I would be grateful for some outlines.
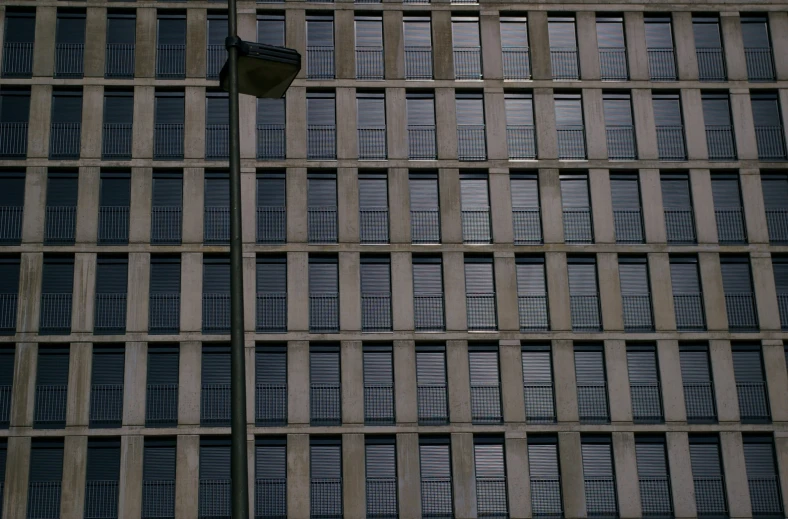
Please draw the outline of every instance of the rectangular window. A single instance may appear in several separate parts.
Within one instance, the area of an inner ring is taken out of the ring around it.
[[[384,345],[376,346],[365,345],[363,349],[364,412],[366,425],[387,425],[395,423],[393,366],[393,354],[392,347]]]
[[[287,425],[288,419],[287,374],[287,350],[286,345],[281,345],[265,343],[257,343],[255,351],[255,422],[257,426],[280,426]]]
[[[16,331],[17,310],[19,290],[20,268],[20,258],[16,257],[0,257],[0,335],[13,335]],[[11,378],[8,378],[8,395],[3,396],[4,390],[0,389],[0,424],[8,419],[8,409],[6,407],[4,420],[3,406],[10,405]],[[13,375],[13,349],[11,349],[10,368],[9,376]],[[0,386],[7,385],[2,382],[2,376],[0,373]],[[0,367],[1,373],[4,367]]]
[[[518,17],[502,16],[500,19],[500,25],[502,52],[503,70],[504,79],[515,80],[525,80],[530,79],[531,75],[527,18],[523,17]]]
[[[316,519],[339,517],[343,517],[342,466],[342,448],[341,437],[318,437],[310,437],[310,517]]]
[[[441,345],[416,345],[417,405],[419,425],[442,425],[448,423],[448,403],[445,346]]]
[[[689,441],[690,457],[693,479],[696,506],[698,517],[728,517],[726,490],[719,443],[718,435],[689,435]]]
[[[554,94],[554,99],[558,145],[558,158],[564,160],[586,160],[585,132],[584,128],[583,109],[581,95],[572,93]]]
[[[769,398],[760,344],[732,344],[733,366],[738,396],[740,417],[743,423],[766,423],[771,422]]]
[[[605,370],[605,361],[603,347],[600,345],[590,344],[588,345],[576,345],[574,349],[574,356],[577,390],[578,406],[580,421],[586,423],[607,423],[609,418],[607,388]]]
[[[181,243],[182,229],[183,195],[183,171],[159,170],[154,170],[153,175],[151,218],[151,244],[162,245],[169,244],[176,245]]]
[[[203,256],[202,331],[206,334],[215,334],[230,333],[230,262],[228,256]]]
[[[627,244],[637,244],[644,243],[644,234],[638,173],[610,173],[610,181],[616,243]]]
[[[269,14],[269,11],[262,11],[266,14],[257,14],[257,42],[268,45],[279,46],[285,46],[286,41],[285,18],[284,14]]]
[[[357,105],[357,124],[359,155],[359,160],[382,160],[387,158],[385,96],[383,92],[356,93]]]
[[[481,44],[479,30],[479,21],[478,17],[460,17],[452,16],[452,37],[455,79],[460,80],[478,80],[482,79],[481,56]]]
[[[341,411],[340,353],[337,345],[311,345],[310,350],[310,413],[312,425],[340,425],[342,420]]]
[[[361,171],[358,176],[360,223],[359,231],[361,244],[384,244],[389,242],[388,180],[386,171],[379,172],[375,171],[367,172]]]
[[[230,426],[230,345],[204,344],[202,348],[201,381],[201,426]]]
[[[549,330],[549,316],[544,257],[540,256],[515,256],[518,303],[519,325],[521,332]]]
[[[307,56],[307,79],[333,79],[335,74],[334,59],[334,25],[333,16],[317,15],[309,15],[306,19]]]
[[[390,256],[361,256],[360,263],[361,305],[361,327],[363,332],[383,332],[392,330],[391,301],[391,277]]]
[[[560,16],[550,15],[548,19],[548,34],[550,49],[552,76],[552,80],[578,80],[580,76],[579,60],[576,33],[576,24],[574,16]]]
[[[442,261],[440,256],[414,256],[412,261],[414,302],[414,323],[416,331],[443,331],[445,327],[442,269]]]
[[[775,281],[780,318],[783,330],[788,329],[788,259],[784,256],[780,256],[772,255],[773,269],[773,273]]]
[[[335,105],[335,94],[331,92],[307,92],[307,160],[336,160],[336,128]]]
[[[724,292],[728,321],[728,329],[738,331],[759,331],[759,323],[749,260],[748,256],[721,256],[720,260]]]
[[[655,81],[675,81],[677,76],[671,20],[670,14],[657,14],[650,16],[645,16],[645,33],[647,49],[650,80]]]
[[[63,438],[35,438],[31,440],[29,475],[27,498],[27,518],[51,517],[55,518],[60,516],[61,500],[61,488],[63,473],[63,457],[64,443]]]
[[[102,144],[102,160],[130,160],[132,156],[132,131],[134,104],[133,90],[107,90],[104,94]]]
[[[698,268],[698,261],[696,256],[671,256],[670,261],[670,271],[677,331],[705,330],[706,326],[702,288]]]
[[[254,513],[256,517],[264,518],[287,517],[287,437],[263,436],[255,439],[255,508]]]
[[[207,171],[205,175],[204,220],[204,244],[227,244],[230,240],[230,220],[229,216],[230,210],[229,175],[228,171]]]
[[[431,80],[433,76],[431,29],[431,20],[429,16],[403,16],[403,33],[405,57],[405,78],[413,80]]]
[[[434,171],[425,171],[418,170],[409,172],[409,187],[411,230],[411,242],[417,244],[441,243],[440,225],[440,210],[438,173]]]
[[[60,429],[65,428],[68,383],[69,361],[69,346],[45,346],[41,345],[38,349],[34,423],[34,429]]]
[[[4,488],[5,483],[5,479],[7,454],[7,439],[3,438],[0,442],[0,487]],[[0,506],[3,506],[4,499],[3,492],[0,492]]]
[[[148,350],[147,381],[146,396],[146,427],[171,427],[177,425],[178,417],[179,357],[179,349],[177,344],[171,345],[149,345]]]
[[[689,177],[687,173],[673,173],[669,174],[661,173],[660,180],[667,236],[667,243],[672,244],[696,244],[696,238],[693,205]]]
[[[35,30],[35,9],[24,9],[10,7],[6,10],[2,66],[2,78],[26,78],[32,77],[33,53]]]
[[[736,160],[737,154],[734,132],[731,116],[729,93],[702,92],[702,104],[709,160]]]
[[[582,456],[586,506],[589,517],[618,517],[617,497],[611,437],[607,435],[582,435],[581,440],[581,452]]]
[[[396,445],[394,436],[366,436],[365,441],[366,503],[366,516],[370,518],[387,518],[398,517],[397,496],[397,482]]]
[[[149,322],[149,334],[176,334],[180,329],[180,307],[181,275],[180,256],[166,256],[152,255],[150,263]]]
[[[122,422],[123,414],[124,373],[125,361],[125,349],[123,345],[93,345],[90,405],[90,428],[97,428],[120,427]]]
[[[74,171],[57,171],[50,170],[47,174],[47,186],[45,216],[44,245],[67,245],[74,244],[76,224],[76,210],[78,198],[78,173]]]
[[[136,15],[132,10],[132,12],[118,11],[109,11],[107,18],[105,70],[104,75],[107,79],[121,78],[126,79],[133,79],[135,70]]]
[[[648,263],[646,256],[619,256],[619,274],[623,311],[624,331],[650,331],[654,330]]]
[[[693,15],[692,21],[698,67],[700,81],[726,81],[727,77],[724,52],[722,42],[719,16],[713,15]]]
[[[665,437],[661,435],[635,435],[635,449],[643,517],[673,517],[673,511],[668,463],[666,448]]]
[[[29,121],[30,91],[28,87],[13,88],[3,87],[0,91],[0,133],[4,136],[0,140],[0,159],[24,159],[27,155],[28,127]],[[7,50],[10,43],[5,43]]]
[[[287,267],[286,256],[282,255],[257,256],[256,263],[256,329],[258,333],[275,332],[287,332]]]
[[[576,331],[601,331],[602,325],[595,257],[591,256],[582,256],[580,257],[569,257],[567,265],[572,329]]]
[[[765,161],[784,161],[787,157],[783,123],[780,115],[781,109],[778,94],[774,92],[753,91],[750,95],[759,160]]]
[[[18,245],[21,243],[22,231],[22,223],[24,206],[25,174],[24,170],[16,171],[0,171],[0,245]]]
[[[658,423],[664,420],[661,396],[661,391],[659,371],[656,347],[652,344],[632,344],[627,346],[627,363],[633,418],[634,423]]]
[[[313,171],[308,173],[307,179],[308,183],[307,189],[308,205],[308,243],[336,243],[338,239],[337,206],[337,180],[336,173],[327,171]]]
[[[58,9],[57,16],[55,43],[54,78],[83,78],[83,72],[85,37],[85,29],[86,15],[84,10],[70,11]]]
[[[231,507],[230,439],[220,438],[202,437],[200,440],[198,518],[224,517]]]
[[[492,235],[490,213],[490,205],[488,183],[488,174],[484,172],[462,172],[460,176],[462,225],[463,243],[491,243]]]
[[[470,331],[492,331],[497,330],[497,322],[496,299],[493,258],[488,256],[470,256],[466,255],[464,261],[467,316],[467,326]]]
[[[749,81],[754,82],[762,81],[766,82],[773,81],[775,76],[772,49],[770,39],[768,17],[764,14],[743,14],[740,19],[744,51]]]
[[[788,243],[788,174],[782,173],[773,173],[765,174],[761,173],[761,179],[767,224],[769,235],[769,239],[772,244]]]
[[[619,15],[596,15],[596,30],[600,63],[601,77],[602,81],[625,81],[629,79],[627,60],[627,53],[624,28],[624,18]]]
[[[476,504],[478,517],[508,517],[507,487],[504,444],[503,436],[474,435],[474,460],[476,491],[477,499]]]
[[[257,138],[256,151],[258,160],[281,160],[286,158],[286,108],[285,99],[270,99],[258,98],[257,103],[257,126],[256,131]]]
[[[184,152],[184,122],[185,112],[183,92],[155,92],[154,140],[153,160],[183,160]]]
[[[450,438],[443,436],[419,436],[419,453],[421,497],[421,507],[422,517],[453,517],[453,502],[451,454]]]
[[[176,447],[176,439],[153,437],[149,436],[144,439],[142,493],[142,517],[175,517]]]
[[[257,204],[256,239],[257,243],[268,244],[281,244],[286,242],[286,179],[284,170],[264,170],[257,173],[256,196]]]
[[[536,137],[534,120],[533,97],[532,93],[506,93],[504,97],[506,116],[506,124],[508,155],[510,160],[532,160],[537,158]]]
[[[633,117],[631,97],[630,93],[603,93],[603,102],[608,155],[610,160],[636,160],[638,155],[636,142],[634,121]]]
[[[310,331],[314,333],[335,333],[339,331],[339,295],[338,272],[338,261],[336,256],[309,256],[309,290],[310,306],[309,313]]]
[[[225,48],[224,41],[228,33],[228,18],[227,14],[210,13],[209,11],[207,25],[207,44],[206,67],[206,78],[210,80],[218,80],[220,71],[222,67],[227,60],[228,54]]]
[[[681,372],[683,385],[685,405],[688,423],[716,422],[717,418],[715,395],[708,345],[704,344],[681,344],[679,347]]]
[[[0,429],[8,429],[10,422],[10,414],[15,362],[15,345],[10,345],[0,348]],[[0,466],[0,478],[4,478],[5,473]],[[0,457],[5,455],[5,451],[0,451]],[[2,505],[2,498],[0,492],[0,505]],[[0,459],[0,462],[4,463],[4,459]]]
[[[538,179],[537,174],[525,172],[510,172],[510,184],[513,221],[514,245],[537,245],[542,243],[542,236]]]
[[[775,458],[774,441],[770,434],[744,434],[742,438],[745,462],[752,512],[754,517],[778,517],[783,515],[783,508],[781,498],[781,487]]]
[[[71,332],[72,310],[72,299],[74,272],[74,256],[59,256],[45,255],[43,265],[40,313],[39,333],[50,335],[67,335]]]
[[[503,420],[501,405],[498,345],[493,344],[477,344],[471,343],[468,349],[470,372],[471,407],[472,421],[476,424],[488,424],[499,423]]]
[[[553,423],[556,419],[553,376],[552,371],[552,356],[550,344],[523,344],[521,352],[525,408],[526,419],[527,423]]]
[[[157,21],[156,77],[160,79],[185,79],[186,51],[186,13],[181,11],[162,10],[158,12]]]
[[[406,102],[408,141],[408,159],[413,160],[436,160],[437,154],[434,93],[406,92]]]
[[[482,161],[487,159],[486,147],[484,101],[482,93],[455,93],[458,147],[458,159],[462,161]]]
[[[528,455],[531,495],[531,502],[533,517],[537,519],[555,517],[563,517],[562,497],[558,451],[558,441],[555,435],[528,435]]]
[[[229,160],[229,101],[228,94],[223,92],[206,92],[206,106],[205,147],[205,156],[206,160]],[[221,46],[222,52],[226,53],[222,44]]]
[[[50,131],[49,156],[50,160],[74,160],[79,159],[81,146],[82,96],[82,90],[71,90],[55,88],[53,92],[52,99]]]
[[[363,80],[384,80],[383,21],[381,15],[376,16],[355,16],[355,37],[356,79]]]
[[[98,244],[102,245],[119,244],[127,244],[129,235],[130,187],[131,173],[127,171],[103,171],[100,176],[100,201],[98,219]]]
[[[665,93],[652,91],[652,103],[655,121],[659,161],[683,161],[687,158],[684,128],[683,124],[681,100],[679,93]]]
[[[87,442],[87,454],[85,492],[85,507],[84,511],[85,517],[97,517],[113,519],[118,517],[118,505],[121,457],[120,448],[120,439],[91,437]]]

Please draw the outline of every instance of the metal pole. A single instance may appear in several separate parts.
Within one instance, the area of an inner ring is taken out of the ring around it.
[[[242,243],[239,117],[238,50],[235,45],[228,48],[229,58],[229,103],[230,171],[230,247],[231,337],[231,502],[233,519],[248,519],[249,513],[246,431],[246,390],[244,353]],[[236,0],[228,0],[228,37],[237,39],[237,11]]]

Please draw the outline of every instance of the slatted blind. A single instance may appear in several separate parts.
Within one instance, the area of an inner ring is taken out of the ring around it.
[[[630,94],[622,93],[603,93],[603,102],[605,122],[607,126],[631,126],[634,124],[633,119],[631,102],[631,98]]]
[[[92,385],[123,385],[124,381],[125,349],[123,345],[94,345],[92,359],[92,377],[91,381]]]
[[[22,88],[15,88],[3,87],[0,91],[0,122],[6,123],[23,122],[28,122],[29,118],[30,94],[30,89],[26,87]],[[11,42],[8,38],[8,31],[6,34],[6,42]]]
[[[588,186],[588,178],[584,175],[562,175],[560,179],[562,205],[564,209],[586,209],[590,207],[590,202]]]
[[[744,49],[755,48],[771,48],[770,41],[768,23],[768,17],[764,15],[749,15],[743,14],[741,17],[741,26],[743,43]]]
[[[788,174],[770,174],[761,176],[764,201],[766,210],[775,210],[788,209]]]
[[[741,200],[739,184],[739,180],[737,175],[712,175],[711,179],[713,200],[715,209],[736,209],[741,208]]]
[[[229,124],[229,99],[227,93],[221,92],[208,92],[206,95],[206,125],[225,125]]]
[[[257,174],[257,207],[277,207],[284,208],[286,205],[286,181],[284,171],[265,171]]]
[[[677,127],[682,126],[681,101],[679,94],[667,93],[660,93],[652,92],[652,103],[656,127],[667,126]]]
[[[493,266],[492,258],[466,258],[465,265],[465,276],[466,294],[491,294],[495,292]]]
[[[360,267],[361,290],[362,294],[391,293],[390,260],[388,257],[379,257],[373,256],[371,257],[362,257]]]
[[[307,19],[307,46],[312,47],[334,47],[334,37],[333,16],[320,16],[310,15]]]
[[[412,266],[413,272],[413,284],[414,296],[422,296],[439,295],[443,293],[441,259],[438,257],[414,257]]]
[[[435,126],[435,120],[434,93],[406,93],[406,101],[407,123],[410,126],[422,125],[427,126]]]
[[[575,21],[573,17],[566,17],[548,16],[548,31],[550,47],[557,48],[577,48],[575,26]]]
[[[648,267],[646,257],[619,257],[619,274],[621,290],[622,295],[641,295],[649,293]]]
[[[35,34],[35,10],[23,10],[19,9],[13,10],[9,7],[6,14],[5,35],[5,42],[10,43],[33,43]]]
[[[155,98],[155,124],[183,124],[185,111],[184,102],[184,94],[181,92],[157,92]]]
[[[68,384],[69,359],[69,348],[61,346],[39,346],[36,386],[55,385],[62,385],[64,386]]]
[[[203,480],[229,480],[231,476],[230,471],[230,438],[200,438],[200,445],[199,479]]]
[[[588,482],[593,479],[602,478],[609,478],[614,477],[614,473],[612,459],[612,447],[609,436],[592,436],[590,437],[581,437],[581,449],[584,479]]]
[[[409,177],[410,211],[427,211],[439,209],[438,178],[437,173],[411,173]]]
[[[461,210],[482,210],[489,209],[489,202],[488,179],[486,174],[482,173],[465,173],[460,175],[461,205]]]
[[[674,295],[699,293],[701,289],[698,273],[697,258],[693,257],[678,257],[670,259],[670,266],[672,289]]]
[[[518,295],[546,295],[546,290],[545,270],[543,257],[516,257],[516,274]]]
[[[356,47],[383,47],[383,24],[381,16],[355,16],[355,29]]]
[[[416,346],[416,362],[417,386],[446,386],[446,371],[445,346],[422,346]]]
[[[12,386],[13,384],[15,353],[15,349],[13,345],[6,346],[0,347],[0,386]],[[1,478],[5,472],[0,471],[0,476]]]
[[[505,94],[505,102],[506,124],[510,126],[534,126],[533,98],[532,94]]]
[[[255,352],[255,380],[257,385],[271,385],[286,386],[287,382],[287,351],[285,345],[279,345],[257,344]]]
[[[322,439],[313,438],[310,442],[310,466],[311,478],[313,481],[322,479],[337,480],[341,479],[342,465],[341,440],[337,439],[322,438]]]
[[[161,256],[151,255],[150,286],[150,294],[180,294],[181,277],[180,256]]]
[[[205,186],[204,203],[205,207],[229,207],[229,173],[221,171],[210,171],[205,173]]]
[[[420,472],[422,481],[437,480],[446,480],[450,481],[452,476],[451,467],[450,438],[446,437],[426,436],[420,436],[419,440]]]
[[[119,481],[120,477],[120,440],[114,438],[110,439],[102,438],[88,438],[88,445],[86,479],[88,481]]]
[[[104,101],[103,120],[104,124],[131,124],[133,120],[133,108],[134,102],[133,91],[105,91],[104,96]]]
[[[309,288],[310,294],[331,293],[338,293],[339,289],[338,284],[338,267],[336,257],[310,257],[309,262]]]
[[[337,192],[336,173],[313,172],[308,175],[308,208],[337,207]]]
[[[287,476],[287,451],[286,438],[282,437],[271,437],[268,436],[255,438],[255,475],[256,479],[266,479],[285,480]]]
[[[749,435],[745,434],[743,437],[743,446],[747,476],[749,480],[775,479],[778,477],[774,454],[773,440],[770,435]]]
[[[0,294],[19,294],[20,260],[18,256],[16,257],[0,257]]]
[[[737,257],[721,257],[720,260],[723,284],[725,294],[748,294],[753,292],[749,259],[746,257]]]
[[[60,206],[67,207],[74,207],[77,205],[78,185],[78,175],[76,172],[62,171],[49,171],[47,175],[47,190],[46,201],[47,207],[56,207]]]
[[[532,436],[528,436],[528,449],[529,471],[531,479],[540,479],[557,480],[560,475],[559,469],[557,437],[553,436],[540,435]]]
[[[101,185],[100,196],[100,205],[103,207],[128,207],[130,204],[130,172],[102,172],[100,180]]]
[[[81,124],[82,118],[82,91],[62,90],[54,90],[52,100],[51,123],[72,123]]]
[[[702,103],[704,122],[706,126],[727,126],[731,125],[731,119],[729,98],[727,93],[702,93]]]
[[[773,256],[773,272],[775,280],[776,292],[779,294],[788,294],[788,258],[777,257]]]
[[[496,478],[500,479],[505,478],[504,447],[502,437],[487,437],[478,435],[474,437],[474,457],[475,471],[477,480],[481,478]]]
[[[761,383],[765,381],[761,352],[760,346],[752,345],[732,345],[732,352],[735,379],[738,384],[757,383]]]
[[[455,48],[464,47],[480,47],[479,25],[478,18],[472,17],[452,17],[452,29],[453,45]]]
[[[310,347],[310,381],[312,385],[340,385],[340,355],[338,347],[326,346],[321,347]]]
[[[365,386],[388,386],[393,387],[393,359],[391,346],[365,346],[363,352],[363,378]]]
[[[59,11],[57,14],[56,39],[56,44],[81,44],[85,43],[85,12],[69,12]]]
[[[469,345],[469,360],[470,378],[471,386],[481,386],[496,387],[500,385],[499,376],[499,363],[497,347],[484,345]]]
[[[106,42],[109,44],[125,44],[129,45],[135,43],[136,23],[136,15],[132,13],[116,13],[109,13],[107,17],[107,25]]]
[[[143,481],[174,481],[176,474],[176,440],[167,438],[146,437],[144,444]]]
[[[96,275],[96,294],[125,294],[127,291],[128,269],[128,257],[98,256],[97,260]]]
[[[173,384],[177,386],[179,379],[179,349],[177,345],[167,346],[155,346],[151,345],[148,349],[147,382],[148,385],[168,385]]]
[[[690,189],[689,178],[686,174],[661,175],[661,187],[664,209],[669,210],[687,210],[692,208]]]
[[[359,206],[360,210],[388,210],[388,183],[386,173],[368,172],[359,173]]]
[[[73,284],[73,276],[74,260],[73,256],[44,256],[42,280],[42,294],[72,294]]]
[[[370,128],[385,128],[386,123],[385,102],[385,95],[382,93],[357,93],[357,128],[361,129]]]
[[[698,436],[690,435],[689,440],[690,456],[693,478],[723,478],[722,466],[720,457],[719,444],[719,439],[715,436]]]
[[[224,41],[228,33],[228,20],[227,15],[215,14],[208,14],[207,43],[209,45],[224,45]]]
[[[0,207],[8,206],[13,207],[24,207],[24,196],[25,174],[23,171],[10,171],[8,172],[0,172]]]
[[[708,347],[704,345],[680,345],[680,367],[683,381],[685,384],[698,383],[706,383],[712,381],[709,358]]]
[[[693,16],[693,31],[696,48],[720,48],[722,45],[719,21],[717,17],[703,16]]]
[[[169,171],[153,171],[153,186],[152,207],[182,207],[183,203],[183,176],[181,172]]]
[[[523,345],[521,352],[521,357],[524,385],[552,384],[552,370],[551,349],[549,344],[543,345]]]
[[[203,257],[203,294],[216,293],[229,293],[230,289],[230,263],[228,257]]]
[[[6,476],[6,471],[7,449],[7,440],[3,439],[0,443],[0,483],[4,483]],[[2,500],[0,500],[0,506],[2,506]]]
[[[256,289],[257,293],[287,293],[287,270],[286,257],[282,256],[258,256],[256,263],[257,272],[256,281],[257,285]]]
[[[396,451],[395,438],[388,436],[367,436],[365,444],[365,455],[366,477],[369,483],[369,479],[393,479],[397,477],[396,462]]]
[[[456,93],[456,120],[458,125],[484,125],[484,107],[483,94],[479,93]]]
[[[513,209],[539,209],[539,194],[538,179],[535,174],[521,173],[510,173],[510,185],[512,204]]]
[[[431,21],[429,17],[419,16],[403,16],[403,38],[405,47],[431,47]]]
[[[605,48],[625,48],[624,24],[623,17],[617,16],[597,16],[596,21],[596,27],[598,46],[600,49]]]
[[[659,382],[659,375],[656,350],[655,345],[633,345],[627,347],[627,363],[629,379],[630,384],[653,384]]]
[[[501,35],[501,41],[502,47],[529,47],[528,41],[527,18],[523,17],[501,17],[500,27]]]
[[[203,344],[202,351],[201,379],[203,385],[210,384],[224,384],[229,385],[231,381],[230,372],[230,349],[229,345],[217,345]]]
[[[284,15],[265,14],[257,14],[257,42],[269,45],[280,46],[285,46],[285,19]]]
[[[186,45],[186,18],[185,14],[158,14],[158,29],[157,33],[158,39],[158,45]]]
[[[645,32],[647,48],[651,49],[666,48],[673,48],[673,42],[671,20],[670,15],[665,16],[648,16],[644,17],[645,25]]]
[[[55,482],[59,483],[62,481],[63,459],[63,439],[59,438],[55,439],[33,438],[31,444],[29,482]]]
[[[594,258],[569,258],[567,267],[570,295],[595,295],[598,293],[596,273],[596,264]]]
[[[777,94],[772,92],[764,93],[757,93],[753,92],[751,95],[751,102],[754,124],[756,127],[763,127],[782,128],[782,121],[780,115],[780,106]]]
[[[638,475],[641,480],[656,479],[664,479],[669,476],[665,445],[665,440],[664,436],[635,436],[635,442],[636,458]]]
[[[575,346],[574,357],[576,379],[577,385],[589,385],[606,383],[604,355],[602,346],[592,345]]]

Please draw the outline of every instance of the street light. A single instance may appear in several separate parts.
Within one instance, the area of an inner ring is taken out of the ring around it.
[[[257,97],[272,98],[281,98],[301,68],[301,56],[296,50],[242,41],[237,35],[237,11],[236,0],[228,0],[228,36],[225,42],[228,58],[220,73],[221,87],[229,92],[230,154],[230,238],[231,360],[231,510],[233,519],[248,519],[249,513],[246,430],[246,393],[244,351],[242,245],[240,166],[239,92]]]

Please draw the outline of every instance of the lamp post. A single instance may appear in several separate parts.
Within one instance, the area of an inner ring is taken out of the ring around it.
[[[249,519],[248,480],[246,440],[246,394],[244,350],[241,193],[240,178],[240,150],[239,93],[266,98],[281,98],[299,71],[301,64],[300,55],[295,50],[243,41],[237,37],[237,11],[236,0],[228,0],[228,36],[225,43],[228,53],[228,60],[220,72],[221,87],[229,93],[230,225],[231,372],[231,507],[233,519]]]

